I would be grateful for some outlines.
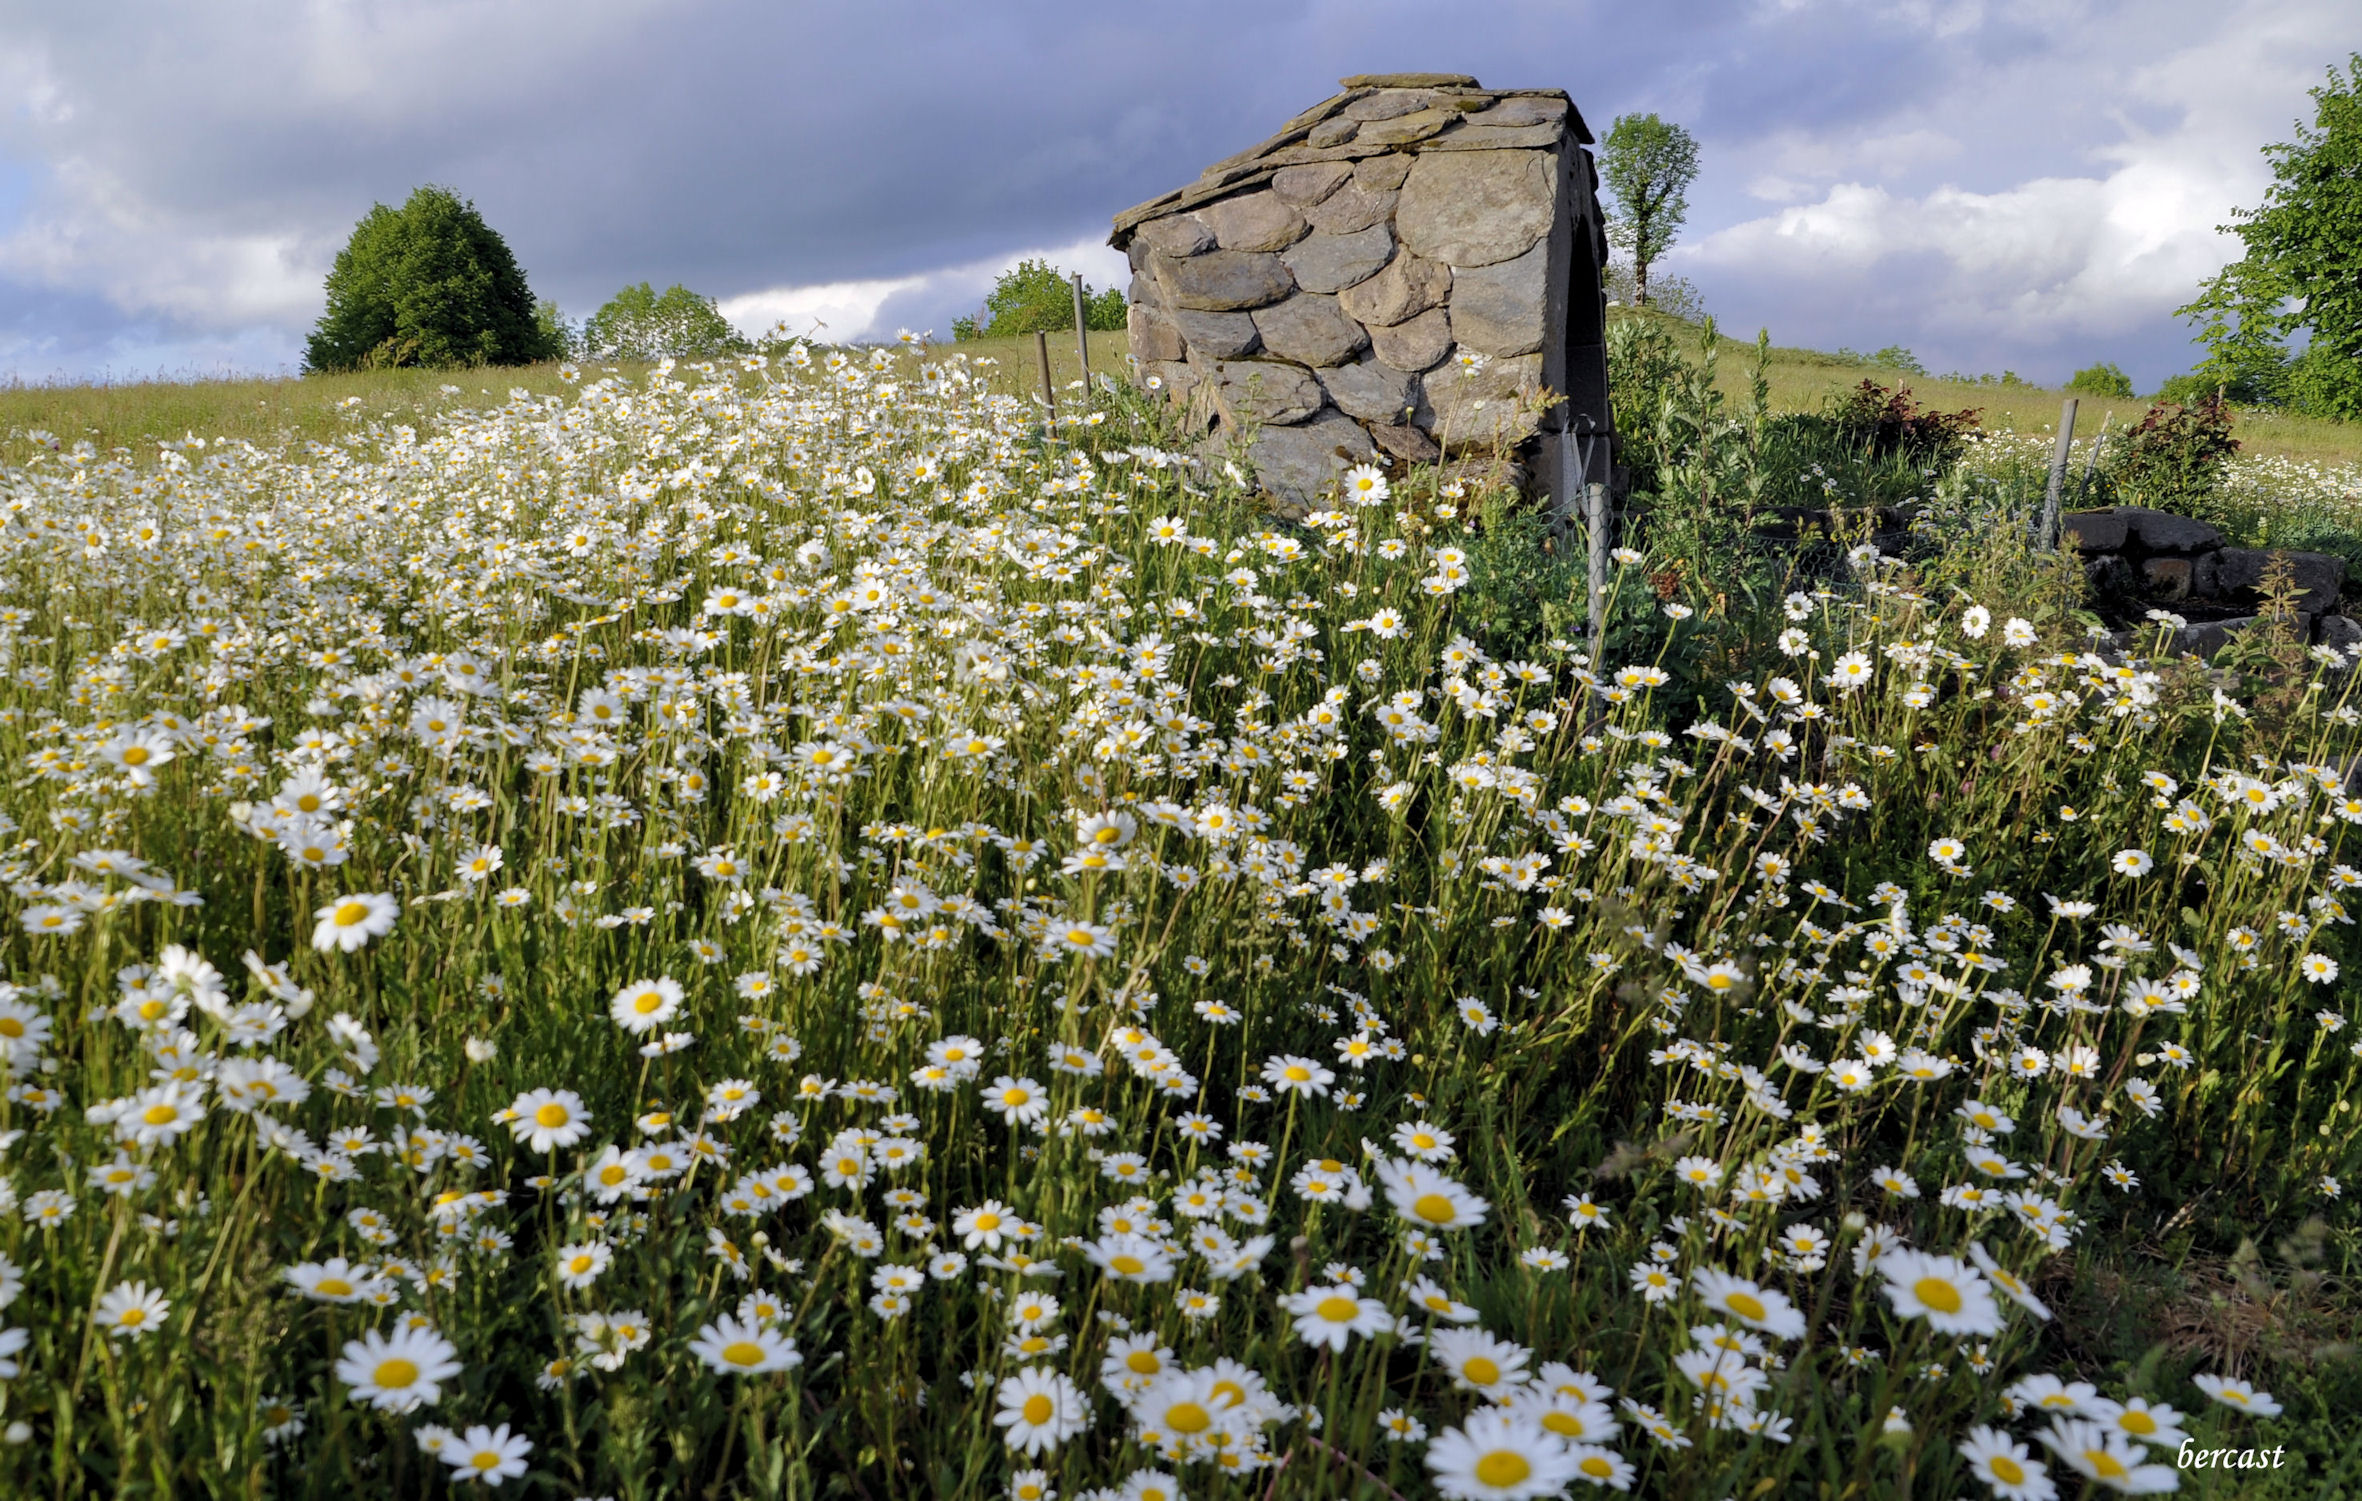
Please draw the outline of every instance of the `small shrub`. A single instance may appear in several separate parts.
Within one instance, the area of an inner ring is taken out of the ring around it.
[[[1833,405],[1829,415],[1844,434],[1863,445],[1871,458],[1901,457],[1921,466],[1947,467],[1960,456],[1967,437],[1978,429],[1978,409],[1943,412],[1918,405],[1906,385],[1889,389],[1867,379]]]
[[[2111,495],[2123,502],[2168,510],[2201,508],[2216,493],[2227,460],[2239,450],[2227,404],[2218,393],[2192,405],[2161,403],[2152,406],[2142,419],[2109,448],[2105,469]]]
[[[2126,399],[2135,397],[2135,390],[2129,377],[2117,364],[2102,362],[2078,371],[2068,383],[2067,390],[2079,394]]]
[[[326,309],[306,343],[305,369],[314,372],[418,366],[441,368],[525,364],[558,356],[550,331],[537,316],[535,301],[509,247],[470,203],[442,187],[418,187],[399,210],[378,203],[359,222],[326,279]]]
[[[712,300],[675,283],[659,295],[647,281],[623,288],[593,315],[583,330],[582,344],[590,358],[649,362],[668,357],[679,359],[708,359],[749,349],[749,343],[720,313]]]

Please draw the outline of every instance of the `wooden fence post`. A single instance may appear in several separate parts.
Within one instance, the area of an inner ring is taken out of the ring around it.
[[[2103,415],[2103,426],[2094,439],[2080,483],[2078,494],[2078,508],[2088,506],[2090,491],[2101,454],[2108,436],[2108,428],[2112,418],[2112,409]]]
[[[1588,537],[1589,647],[1594,669],[1603,663],[1606,587],[1608,557],[1608,514],[1606,485],[1592,481],[1585,486]]]
[[[2056,548],[2061,542],[2061,507],[2063,487],[2070,456],[2078,403],[2076,398],[2068,397],[2062,405],[2053,457],[2050,467],[2041,524],[2041,545]]]
[[[1040,376],[1046,409],[1045,436],[1053,434],[1057,418],[1055,389],[1052,377],[1046,332],[1037,330],[1036,337]]]
[[[1080,378],[1083,382],[1086,406],[1090,389],[1090,376],[1088,360],[1087,315],[1083,278],[1079,272],[1072,274],[1072,285],[1076,340]]]

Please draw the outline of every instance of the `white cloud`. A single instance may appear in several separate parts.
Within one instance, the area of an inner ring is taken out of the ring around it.
[[[1024,260],[1041,259],[1066,271],[1079,271],[1092,288],[1128,283],[1128,260],[1098,238],[1057,246],[1026,250],[907,277],[772,288],[718,301],[719,311],[743,332],[759,335],[783,320],[793,334],[813,334],[837,343],[883,338],[900,331],[886,322],[888,316],[965,315],[977,310],[1000,275]],[[949,316],[940,325],[918,330],[946,338],[950,336]]]

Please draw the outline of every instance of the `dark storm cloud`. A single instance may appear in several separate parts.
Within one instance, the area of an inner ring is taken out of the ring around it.
[[[1732,322],[1771,324],[1783,342],[1927,343],[1965,362],[2039,364],[2106,346],[2162,368],[2183,359],[2170,309],[2223,254],[2208,231],[2261,183],[2254,148],[2303,105],[2302,89],[2362,31],[2342,7],[2321,3],[1662,3],[1203,3],[1191,6],[637,3],[633,0],[361,0],[1,8],[0,368],[98,370],[133,353],[167,364],[290,360],[319,305],[319,276],[359,214],[431,180],[471,195],[517,250],[537,289],[582,314],[627,281],[683,282],[743,309],[828,305],[838,335],[853,321],[945,327],[1015,254],[1059,247],[1100,281],[1114,269],[1086,252],[1115,210],[1185,180],[1361,70],[1453,69],[1495,84],[1567,87],[1598,128],[1624,109],[1654,109],[1690,124],[1706,147],[1681,269]]]

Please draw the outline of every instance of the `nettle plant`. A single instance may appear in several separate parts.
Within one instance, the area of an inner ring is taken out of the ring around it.
[[[2145,1239],[2257,1233],[2322,1217],[2324,1255],[2350,1256],[2356,1050],[2349,1024],[2357,724],[2351,661],[2297,648],[2232,675],[2086,651],[2048,566],[1977,540],[2015,533],[1956,495],[1913,568],[1874,554],[1740,610],[1693,526],[1618,555],[1613,653],[1471,628],[1472,532],[1462,499],[1360,469],[1303,524],[1275,524],[1220,469],[1185,459],[1139,392],[1104,392],[1048,430],[958,359],[802,346],[453,415],[427,433],[357,415],[345,444],[178,446],[160,463],[46,454],[7,480],[0,646],[11,910],[0,999],[0,1491],[10,1495],[427,1494],[507,1483],[557,1495],[1394,1496],[2000,1494],[2170,1486],[2182,1438],[2338,1462],[2334,1377],[2293,1368],[2275,1400],[2245,1348],[2110,1365],[2080,1289]],[[1698,495],[1749,482],[1746,457],[1665,447],[1659,472]],[[1750,429],[1677,409],[1663,422],[1744,446]]]

